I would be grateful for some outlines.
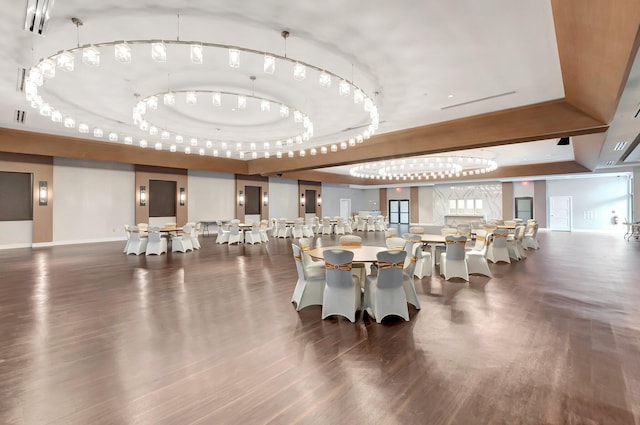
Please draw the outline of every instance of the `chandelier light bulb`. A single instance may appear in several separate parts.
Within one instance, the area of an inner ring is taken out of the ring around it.
[[[163,95],[163,101],[164,105],[170,106],[175,105],[175,94],[172,92],[168,92]]]
[[[270,154],[267,150],[265,153],[264,151],[264,157],[265,159],[269,159],[270,158]]]
[[[300,157],[304,157],[306,154],[305,150],[303,149],[299,151],[299,155]]]
[[[348,143],[350,144],[348,145],[352,147],[356,145],[356,141],[355,138],[350,138]]]
[[[184,150],[184,153],[187,154],[191,154],[191,148],[188,146],[186,146]]]
[[[152,136],[155,136],[159,134],[159,132],[158,128],[154,126],[150,126],[149,130],[149,134]]]
[[[52,112],[52,109],[48,103],[45,103],[41,105],[39,109],[39,113],[43,116],[48,117],[50,117]]]
[[[102,138],[104,133],[102,129],[100,128],[95,128],[93,131],[93,136],[97,138]]]
[[[229,49],[229,66],[233,68],[239,68],[240,66],[240,51],[236,49]]]
[[[256,143],[250,143],[250,149],[253,151],[257,150],[256,149]]]
[[[75,57],[73,53],[66,51],[56,56],[57,67],[67,72],[71,72],[74,71]]]
[[[252,158],[255,159],[259,156],[258,155],[257,152],[253,151],[255,152],[252,152]]]
[[[147,140],[143,139],[139,141],[139,145],[141,148],[145,148],[149,145],[148,144]]]
[[[65,128],[69,128],[70,129],[75,128],[75,121],[74,119],[70,117],[65,117],[64,120],[63,124]]]
[[[155,146],[155,150],[162,150],[162,143],[158,142],[156,142],[154,148]]]
[[[265,54],[264,59],[264,68],[263,66],[264,73],[270,74],[274,74],[275,70],[275,57],[271,56],[272,55]]]
[[[219,155],[219,151],[216,149],[213,150],[213,155],[214,157],[218,157]]]
[[[265,149],[263,150],[269,150],[270,148],[270,143],[268,142],[264,142],[263,148]]]
[[[192,63],[197,64],[203,64],[203,48],[202,44],[192,44],[190,47],[190,58]]]
[[[215,93],[212,93],[212,104],[215,106],[221,106],[221,93],[217,92],[213,92]]]
[[[226,156],[227,158],[231,158],[232,154],[233,153],[229,150],[226,151]]]
[[[131,63],[131,59],[132,57],[131,52],[131,48],[126,42],[122,42],[124,43],[114,45],[114,57],[117,62],[124,63]]]
[[[170,132],[163,130],[161,133],[161,139],[164,140],[169,140],[170,138]]]
[[[148,131],[149,127],[149,123],[145,120],[143,120],[140,124],[139,126],[140,130],[144,131]]]
[[[261,104],[261,111],[264,112],[270,112],[270,102],[267,100],[262,100],[260,106]]]
[[[293,151],[289,151],[288,154],[287,154],[289,158],[293,158],[294,157],[294,153]]]
[[[238,109],[246,109],[247,103],[247,99],[245,96],[239,95],[237,97],[237,105]]]
[[[236,143],[236,151],[240,151],[242,148],[242,143],[238,143],[240,142]]]
[[[114,132],[110,132],[108,136],[108,140],[112,142],[117,142],[118,140],[118,134]]]
[[[205,149],[203,148],[199,148],[199,154],[200,156],[204,156],[205,154]]]
[[[227,144],[226,142],[222,142],[221,144],[221,148],[226,150],[227,148]]]
[[[124,143],[127,145],[131,145],[133,142],[133,138],[130,136],[126,136],[124,139]]]
[[[210,140],[207,140],[205,145],[207,149],[208,148],[212,148],[213,144],[214,143]]]
[[[301,81],[305,79],[306,77],[306,67],[299,63],[295,63],[293,69],[293,76],[296,81]]]
[[[363,103],[364,99],[364,95],[361,89],[356,89],[354,92],[354,103],[359,104]]]
[[[336,144],[332,144],[331,147],[331,152],[337,152],[338,148]]]
[[[196,92],[190,91],[186,93],[186,103],[190,105],[195,105],[197,102],[197,94],[195,93]]]
[[[300,111],[296,110],[294,112],[294,122],[299,123],[301,123],[303,120],[303,115]]]
[[[191,146],[197,146],[198,144],[198,139],[196,138],[191,138],[190,141]]]
[[[157,110],[158,106],[158,97],[154,95],[147,98],[146,103],[149,108],[153,110]]]
[[[52,122],[61,123],[62,121],[62,114],[60,111],[56,110],[52,110],[51,114],[51,118]]]
[[[240,159],[244,159],[245,155],[245,153],[243,152],[239,152],[239,157]]]
[[[311,148],[310,150],[310,154],[313,156],[315,156],[317,153],[317,149],[315,148]]]
[[[339,95],[344,96],[348,96],[350,93],[350,89],[351,85],[345,80],[341,80],[339,84]]]
[[[282,158],[282,153],[281,151],[277,151],[276,153],[276,157],[278,158]]]
[[[42,73],[39,67],[31,67],[29,71],[28,79],[34,83],[38,87],[42,86],[44,81]]]
[[[330,88],[331,86],[331,78],[330,74],[329,74],[324,71],[322,71],[319,75],[319,86],[322,88]]]
[[[88,124],[84,123],[79,123],[78,128],[79,132],[85,134],[89,133],[89,128]]]
[[[181,135],[176,135],[175,138],[175,142],[181,144],[184,142],[184,137]]]
[[[169,150],[171,151],[169,152],[176,152],[177,150],[176,145],[171,145]]]
[[[284,118],[289,116],[290,110],[289,112],[289,107],[285,105],[281,105],[279,110],[280,116]]]
[[[56,63],[51,59],[47,58],[40,62],[41,63],[37,66],[40,70],[43,77],[48,79],[53,78],[55,77],[56,65]]]
[[[344,142],[344,141],[340,143],[341,150],[342,149],[344,150],[347,149],[347,142]]]
[[[153,60],[160,63],[163,63],[167,61],[167,48],[165,43],[161,41],[162,42],[156,42],[151,44],[151,55]]]
[[[99,49],[92,45],[91,46],[85,47],[82,51],[82,60],[85,64],[94,66],[98,66],[100,63],[100,53]]]
[[[321,154],[326,154],[327,152],[327,148],[326,146],[322,146],[320,149]]]

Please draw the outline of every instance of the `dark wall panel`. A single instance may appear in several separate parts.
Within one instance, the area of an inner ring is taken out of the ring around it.
[[[262,206],[261,197],[261,186],[245,186],[245,214],[250,215],[259,215],[261,211],[261,204]]]
[[[153,180],[149,180],[149,187],[148,199],[149,205],[149,217],[176,217],[176,202],[177,198],[176,191],[176,181]]]
[[[0,221],[20,221],[33,219],[33,206],[32,173],[8,172],[0,172]]]

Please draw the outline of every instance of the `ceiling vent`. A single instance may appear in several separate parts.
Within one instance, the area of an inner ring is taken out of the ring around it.
[[[25,79],[26,75],[26,69],[21,67],[18,67],[17,74],[16,86],[16,90],[19,92],[24,92]]]
[[[570,138],[568,137],[563,137],[561,138],[560,138],[557,144],[558,146],[562,146],[569,145],[570,143]]]
[[[27,0],[26,17],[25,15],[24,29],[38,35],[44,35],[50,16],[50,12],[53,6],[54,0]]]
[[[511,91],[507,92],[494,95],[476,99],[456,104],[445,106],[441,108],[441,110],[445,110],[462,106],[471,104],[488,100],[494,99],[505,96],[516,94],[516,91]]]
[[[14,120],[15,122],[20,124],[24,124],[26,117],[26,112],[22,110],[16,110],[14,114]]]

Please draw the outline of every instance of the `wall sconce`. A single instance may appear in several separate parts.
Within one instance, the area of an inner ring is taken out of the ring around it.
[[[263,195],[263,206],[267,206],[268,204],[268,196],[267,192],[264,192]]]
[[[39,184],[39,205],[44,206],[48,205],[48,185],[46,181],[40,181]]]
[[[179,196],[179,200],[180,206],[184,206],[185,204],[186,197],[185,188],[180,188]]]
[[[140,206],[145,206],[146,204],[146,186],[140,186],[139,203]]]
[[[304,193],[302,193],[300,197],[300,202],[301,206],[305,206],[305,200]]]
[[[317,201],[317,205],[320,206],[321,206],[322,201],[321,196],[322,195],[318,194]]]
[[[239,191],[238,202],[239,206],[243,206],[244,204],[244,195],[243,191]]]

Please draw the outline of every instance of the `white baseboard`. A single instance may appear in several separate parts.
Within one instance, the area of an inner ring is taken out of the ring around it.
[[[75,240],[55,241],[49,246],[68,245],[80,244],[93,243],[107,242],[122,241],[126,241],[126,237],[122,236],[118,236],[120,237],[103,238],[89,239]]]
[[[5,249],[10,249],[27,248],[31,248],[33,244],[29,243],[20,243],[18,244],[10,244],[0,245],[0,249],[4,250]]]

